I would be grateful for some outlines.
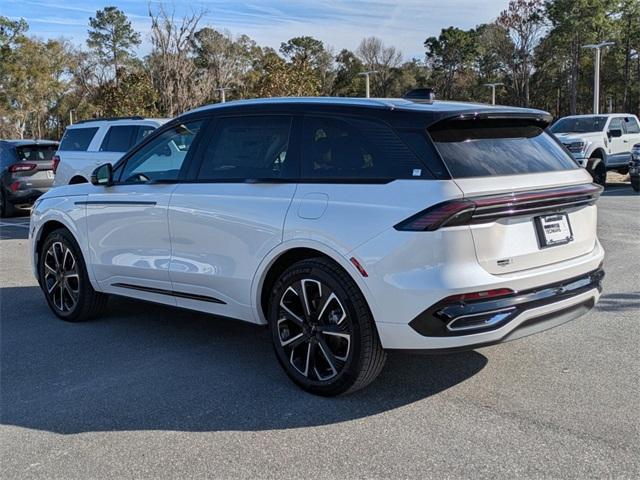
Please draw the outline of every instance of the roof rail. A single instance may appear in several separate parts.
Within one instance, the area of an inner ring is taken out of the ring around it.
[[[96,121],[105,121],[128,120],[143,120],[146,118],[142,116],[124,116],[122,117],[114,117],[96,118],[88,119],[75,122],[74,125]]]

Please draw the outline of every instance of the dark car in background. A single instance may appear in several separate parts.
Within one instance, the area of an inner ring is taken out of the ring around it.
[[[52,160],[58,146],[58,142],[42,140],[0,140],[0,217],[11,216],[19,210],[30,208],[35,200],[52,187],[54,176]]]

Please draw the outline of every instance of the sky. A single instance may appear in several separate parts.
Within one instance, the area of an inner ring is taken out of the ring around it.
[[[455,26],[466,29],[493,20],[507,6],[508,0],[378,0],[372,1],[350,0],[202,0],[183,2],[169,0],[164,3],[179,16],[195,11],[206,11],[201,23],[222,30],[228,30],[234,34],[247,34],[261,45],[278,48],[282,42],[296,36],[309,35],[321,40],[337,52],[343,48],[355,49],[363,37],[378,36],[388,45],[393,45],[400,49],[406,58],[423,58],[423,41],[430,36],[437,36],[442,28]],[[135,29],[142,33],[143,43],[137,52],[143,55],[149,51],[148,35],[150,24],[147,13],[149,2],[145,0],[104,1],[97,0],[0,0],[0,14],[14,19],[24,17],[30,25],[30,34],[43,38],[63,37],[78,45],[85,44],[89,16],[95,16],[95,11],[113,4],[126,13]],[[158,1],[151,1],[152,8]]]

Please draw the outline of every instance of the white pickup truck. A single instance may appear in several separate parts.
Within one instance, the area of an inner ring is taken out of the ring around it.
[[[595,182],[603,186],[606,184],[606,172],[612,169],[623,174],[627,173],[633,145],[640,142],[640,124],[636,115],[624,114],[602,114],[598,115],[582,115],[570,116],[559,119],[549,130],[564,144],[581,166],[585,167],[591,174]]]
[[[53,186],[58,186],[89,182],[92,172],[97,166],[107,163],[115,164],[118,159],[131,148],[137,144],[151,132],[169,120],[138,117],[122,117],[97,119],[84,121],[68,126],[53,160],[53,167],[55,175]]]

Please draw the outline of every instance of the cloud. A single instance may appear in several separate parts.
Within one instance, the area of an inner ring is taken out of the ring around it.
[[[507,0],[449,0],[445,2],[438,0],[321,0],[197,0],[188,4],[165,2],[166,7],[174,9],[177,16],[200,11],[207,11],[202,22],[219,29],[227,29],[236,34],[246,33],[260,44],[276,48],[284,41],[295,36],[311,35],[338,49],[344,48],[355,49],[362,38],[374,35],[380,37],[388,44],[400,48],[407,58],[424,55],[422,44],[428,36],[439,34],[440,29],[453,25],[463,28],[471,28],[481,23],[492,21],[507,4]],[[127,14],[143,35],[148,34],[150,22],[147,17],[148,4],[146,0],[127,0],[105,3],[94,0],[70,0],[63,3],[58,0],[3,0],[4,5],[11,5],[12,17],[24,17],[31,25],[31,32],[37,35],[66,36],[76,43],[84,43],[89,15],[93,16],[97,10],[114,3]],[[140,49],[145,51],[149,46],[147,41]],[[150,5],[159,4],[157,0]]]

